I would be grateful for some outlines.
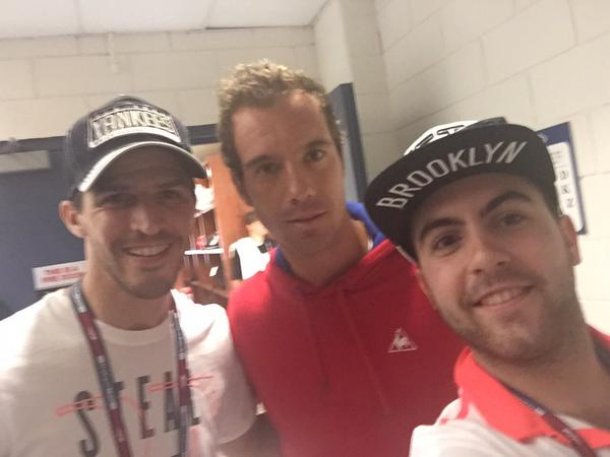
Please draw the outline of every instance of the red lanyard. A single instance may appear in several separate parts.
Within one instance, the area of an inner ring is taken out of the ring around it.
[[[569,441],[571,447],[582,457],[596,457],[596,453],[580,435],[571,427],[545,407],[523,393],[509,386],[504,386],[510,391],[534,412],[540,416],[547,424]]]
[[[119,457],[132,457],[132,452],[130,446],[126,427],[124,423],[120,399],[115,388],[115,379],[105,345],[88,304],[83,296],[81,284],[77,283],[69,289],[73,307],[76,313],[89,346],[105,405],[116,449]],[[178,380],[178,397],[179,411],[178,444],[180,457],[187,457],[187,432],[190,421],[191,396],[189,386],[189,372],[187,364],[187,352],[185,340],[179,324],[178,316],[175,304],[172,299],[169,315],[175,339]]]

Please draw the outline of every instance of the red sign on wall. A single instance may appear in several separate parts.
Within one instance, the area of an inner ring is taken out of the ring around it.
[[[32,268],[35,290],[53,289],[61,287],[67,286],[79,280],[85,272],[86,262],[84,261],[75,261],[77,262],[72,262]]]

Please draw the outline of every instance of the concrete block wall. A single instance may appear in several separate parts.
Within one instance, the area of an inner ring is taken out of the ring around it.
[[[377,25],[377,14],[373,0],[329,0],[314,24],[314,28],[321,79],[326,88],[331,89],[342,83],[350,82],[354,83],[354,89],[364,152],[366,171],[369,179],[376,175],[389,162],[395,157],[397,146],[395,139],[395,130],[391,121],[389,106],[389,95],[386,83],[386,74]]]
[[[128,92],[146,97],[177,113],[188,125],[216,123],[215,87],[219,78],[236,63],[267,57],[302,69],[321,80],[329,90],[344,82],[354,82],[369,180],[399,155],[424,130],[433,124],[460,119],[503,115],[513,121],[539,128],[570,121],[575,144],[588,233],[579,238],[584,260],[577,270],[578,290],[589,321],[610,332],[610,291],[602,285],[610,270],[604,254],[610,251],[610,219],[606,210],[606,195],[610,189],[610,130],[606,127],[610,121],[610,5],[606,0],[329,0],[312,27],[226,30],[185,33],[170,32],[140,35],[65,37],[23,40],[0,40],[0,140],[8,137],[25,138],[61,135],[75,118],[118,93]]]
[[[499,115],[537,129],[563,122],[570,122],[574,139],[588,233],[579,237],[584,262],[577,269],[577,287],[588,321],[606,331],[610,331],[610,290],[605,285],[610,269],[607,257],[610,252],[610,217],[606,198],[610,190],[610,14],[610,1],[596,0],[374,0],[389,95],[391,123],[399,145],[395,158],[425,129],[438,123],[461,119],[475,119]]]
[[[188,125],[216,123],[217,115],[215,91],[219,80],[236,64],[266,57],[306,71],[315,77],[319,77],[314,35],[312,27],[288,27],[282,28],[220,30],[185,33],[163,33],[128,35],[97,35],[78,37],[72,36],[38,39],[0,40],[0,140],[12,137],[20,139],[62,135],[75,119],[118,94],[128,93],[142,96],[174,112]]]

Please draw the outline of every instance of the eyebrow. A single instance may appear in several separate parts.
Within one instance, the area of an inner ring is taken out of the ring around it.
[[[455,218],[446,217],[444,218],[435,219],[430,222],[425,224],[417,238],[420,243],[430,232],[438,228],[444,227],[451,226],[463,225],[463,222]]]
[[[483,207],[479,213],[480,217],[484,217],[507,201],[515,200],[519,201],[528,202],[532,202],[532,199],[527,195],[521,192],[511,190],[503,193],[494,198],[486,204],[484,208]]]
[[[326,139],[316,139],[306,144],[306,149],[310,149],[314,147],[331,145],[334,143],[333,142]]]
[[[251,169],[262,163],[266,162],[274,159],[268,154],[264,154],[259,156],[258,156],[245,163],[244,162],[243,168],[246,169]]]
[[[523,193],[511,190],[501,194],[489,201],[479,212],[479,216],[482,218],[486,216],[500,206],[506,202],[514,200],[528,202],[533,201],[530,197]],[[432,230],[443,227],[463,225],[462,221],[456,218],[450,217],[441,218],[435,219],[424,225],[417,239],[420,243]]]
[[[263,163],[269,160],[274,160],[273,156],[269,153],[265,153],[252,159],[242,165],[244,169],[250,169],[256,167],[258,164]],[[305,145],[305,149],[309,150],[316,147],[323,146],[328,146],[333,144],[333,142],[326,139],[316,139],[309,142]]]

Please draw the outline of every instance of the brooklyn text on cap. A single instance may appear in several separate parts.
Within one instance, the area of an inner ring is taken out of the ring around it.
[[[525,177],[539,188],[549,203],[557,207],[557,196],[554,184],[555,174],[550,156],[543,142],[534,131],[521,125],[509,124],[502,118],[494,118],[483,121],[465,121],[437,126],[427,131],[406,150],[405,155],[380,173],[369,185],[365,198],[365,205],[372,219],[386,236],[411,258],[415,259],[410,236],[410,223],[412,216],[423,200],[444,185],[467,176],[483,173],[507,173]]]
[[[154,146],[164,148],[177,154],[193,177],[205,177],[205,169],[192,154],[186,127],[170,113],[142,99],[131,96],[121,96],[84,116],[75,123],[66,136],[65,151],[72,182],[71,191],[87,192],[108,166],[125,153],[146,146]]]

